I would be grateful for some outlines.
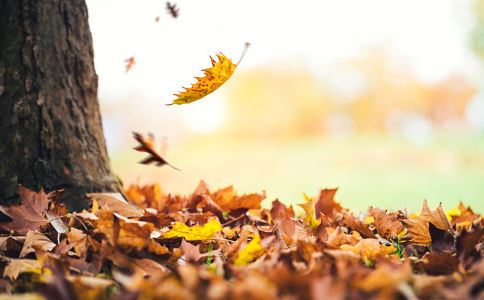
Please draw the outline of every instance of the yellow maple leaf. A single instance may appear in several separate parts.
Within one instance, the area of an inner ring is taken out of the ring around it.
[[[163,234],[163,238],[184,238],[188,241],[207,241],[212,239],[214,235],[222,230],[222,226],[218,220],[214,218],[210,220],[210,221],[203,225],[197,225],[190,227],[185,224],[180,222],[176,222],[171,230]]]
[[[203,69],[204,75],[203,77],[194,77],[198,80],[189,88],[183,87],[185,91],[174,94],[177,98],[171,103],[166,105],[178,104],[177,105],[190,103],[198,100],[204,97],[218,89],[221,86],[231,77],[244,55],[250,43],[246,43],[243,54],[236,65],[227,57],[221,53],[216,54],[218,61],[214,60],[210,55],[212,66],[211,68]]]
[[[237,255],[236,260],[235,258],[234,265],[237,266],[245,266],[247,265],[256,259],[263,254],[265,250],[263,246],[261,244],[261,240],[259,235],[257,234]]]
[[[314,228],[318,227],[321,222],[321,220],[317,218],[316,219],[315,210],[315,203],[313,199],[312,199],[304,193],[303,193],[306,203],[298,205],[305,211],[304,220],[305,222],[309,227],[314,229]]]

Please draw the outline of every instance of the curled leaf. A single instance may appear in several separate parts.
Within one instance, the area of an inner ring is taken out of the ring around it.
[[[134,150],[146,153],[150,155],[139,163],[144,164],[148,165],[153,163],[158,166],[168,165],[174,169],[180,170],[169,163],[155,150],[154,145],[154,137],[151,135],[148,136],[148,138],[143,137],[143,135],[139,133],[133,132],[133,136],[139,144]]]
[[[204,69],[204,77],[194,77],[198,80],[189,88],[183,88],[186,90],[173,95],[177,97],[170,105],[176,104],[178,105],[190,103],[198,100],[208,95],[216,90],[226,82],[231,77],[240,61],[236,65],[227,57],[221,53],[215,54],[218,59],[218,62],[211,57],[212,68]],[[241,58],[241,60],[249,45],[247,42]]]
[[[173,4],[168,1],[167,3],[166,1],[166,7],[168,14],[170,14],[173,18],[177,18],[179,15],[179,11],[181,10],[177,7],[176,3],[173,3]]]

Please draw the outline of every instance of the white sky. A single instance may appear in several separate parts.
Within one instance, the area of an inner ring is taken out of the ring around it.
[[[165,13],[165,0],[88,0],[91,26],[94,38],[97,69],[101,79],[102,96],[109,98],[123,95],[129,89],[141,89],[151,95],[168,96],[179,88],[181,82],[189,82],[199,69],[208,65],[208,56],[220,50],[236,60],[246,40],[253,45],[243,64],[245,68],[276,62],[310,68],[316,72],[324,72],[324,67],[338,61],[353,57],[366,48],[376,44],[390,44],[407,59],[420,77],[429,80],[436,80],[455,70],[472,71],[473,59],[466,41],[469,28],[469,0],[463,0],[303,0],[295,1],[273,0],[245,0],[241,1],[221,0],[177,0],[181,16],[175,20]],[[123,71],[123,60],[132,55],[136,56],[138,64],[129,78]],[[160,15],[160,23],[154,23],[154,17]]]
[[[248,69],[262,65],[275,65],[282,70],[289,68],[308,69],[317,76],[339,76],[331,66],[351,58],[376,45],[385,45],[406,61],[411,69],[423,80],[431,82],[447,77],[450,73],[458,72],[474,76],[479,66],[468,45],[468,35],[471,16],[468,0],[300,0],[296,1],[274,0],[175,0],[180,9],[179,19],[174,19],[166,13],[164,0],[88,0],[91,28],[94,40],[96,66],[100,81],[100,99],[102,104],[114,104],[125,97],[134,96],[144,105],[152,105],[152,110],[167,110],[162,104],[171,102],[173,94],[194,81],[193,77],[201,74],[200,69],[210,66],[208,56],[221,51],[236,62],[246,41],[253,44],[239,69]],[[223,101],[219,92],[212,94],[210,100],[182,107],[171,107],[173,112],[188,120],[201,131],[214,129],[223,116]],[[124,59],[135,55],[137,63],[129,74],[124,72]],[[335,78],[336,82],[345,84],[346,78]],[[160,23],[154,22],[155,16],[160,16]]]

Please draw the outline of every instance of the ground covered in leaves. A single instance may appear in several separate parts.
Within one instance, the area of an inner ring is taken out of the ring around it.
[[[316,199],[304,195],[301,214],[297,217],[293,209],[276,200],[272,202],[271,210],[260,207],[265,194],[237,195],[232,186],[212,193],[202,181],[191,196],[166,195],[158,185],[130,186],[124,196],[117,194],[90,194],[91,209],[70,214],[58,201],[60,192],[47,194],[20,188],[21,205],[0,206],[2,216],[0,244],[1,260],[0,299],[149,299],[484,299],[484,253],[483,217],[464,205],[445,212],[441,206],[431,210],[425,201],[419,215],[403,211],[389,212],[379,208],[369,208],[366,213],[355,215],[334,200],[336,189],[324,189]]]

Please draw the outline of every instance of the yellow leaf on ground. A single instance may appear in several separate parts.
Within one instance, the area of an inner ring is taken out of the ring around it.
[[[212,239],[214,235],[222,230],[222,226],[218,220],[214,218],[207,223],[203,225],[197,225],[190,227],[185,224],[180,222],[176,222],[171,230],[163,234],[163,238],[184,238],[188,241],[207,241]]]
[[[194,77],[198,80],[189,88],[184,87],[185,91],[174,94],[177,98],[169,105],[178,104],[178,105],[190,103],[200,99],[215,91],[227,81],[231,77],[240,61],[236,65],[227,57],[221,53],[215,55],[218,58],[218,62],[211,57],[212,68],[204,69],[204,77]],[[244,54],[250,44],[246,43]]]
[[[261,244],[261,240],[259,235],[256,235],[237,255],[236,260],[235,258],[234,265],[237,266],[245,266],[247,265],[256,259],[263,254],[265,250],[263,246]]]
[[[314,228],[318,227],[321,222],[321,220],[316,218],[315,207],[315,201],[308,196],[304,193],[303,193],[306,203],[298,205],[305,211],[304,220],[305,222],[309,227],[314,229]]]

